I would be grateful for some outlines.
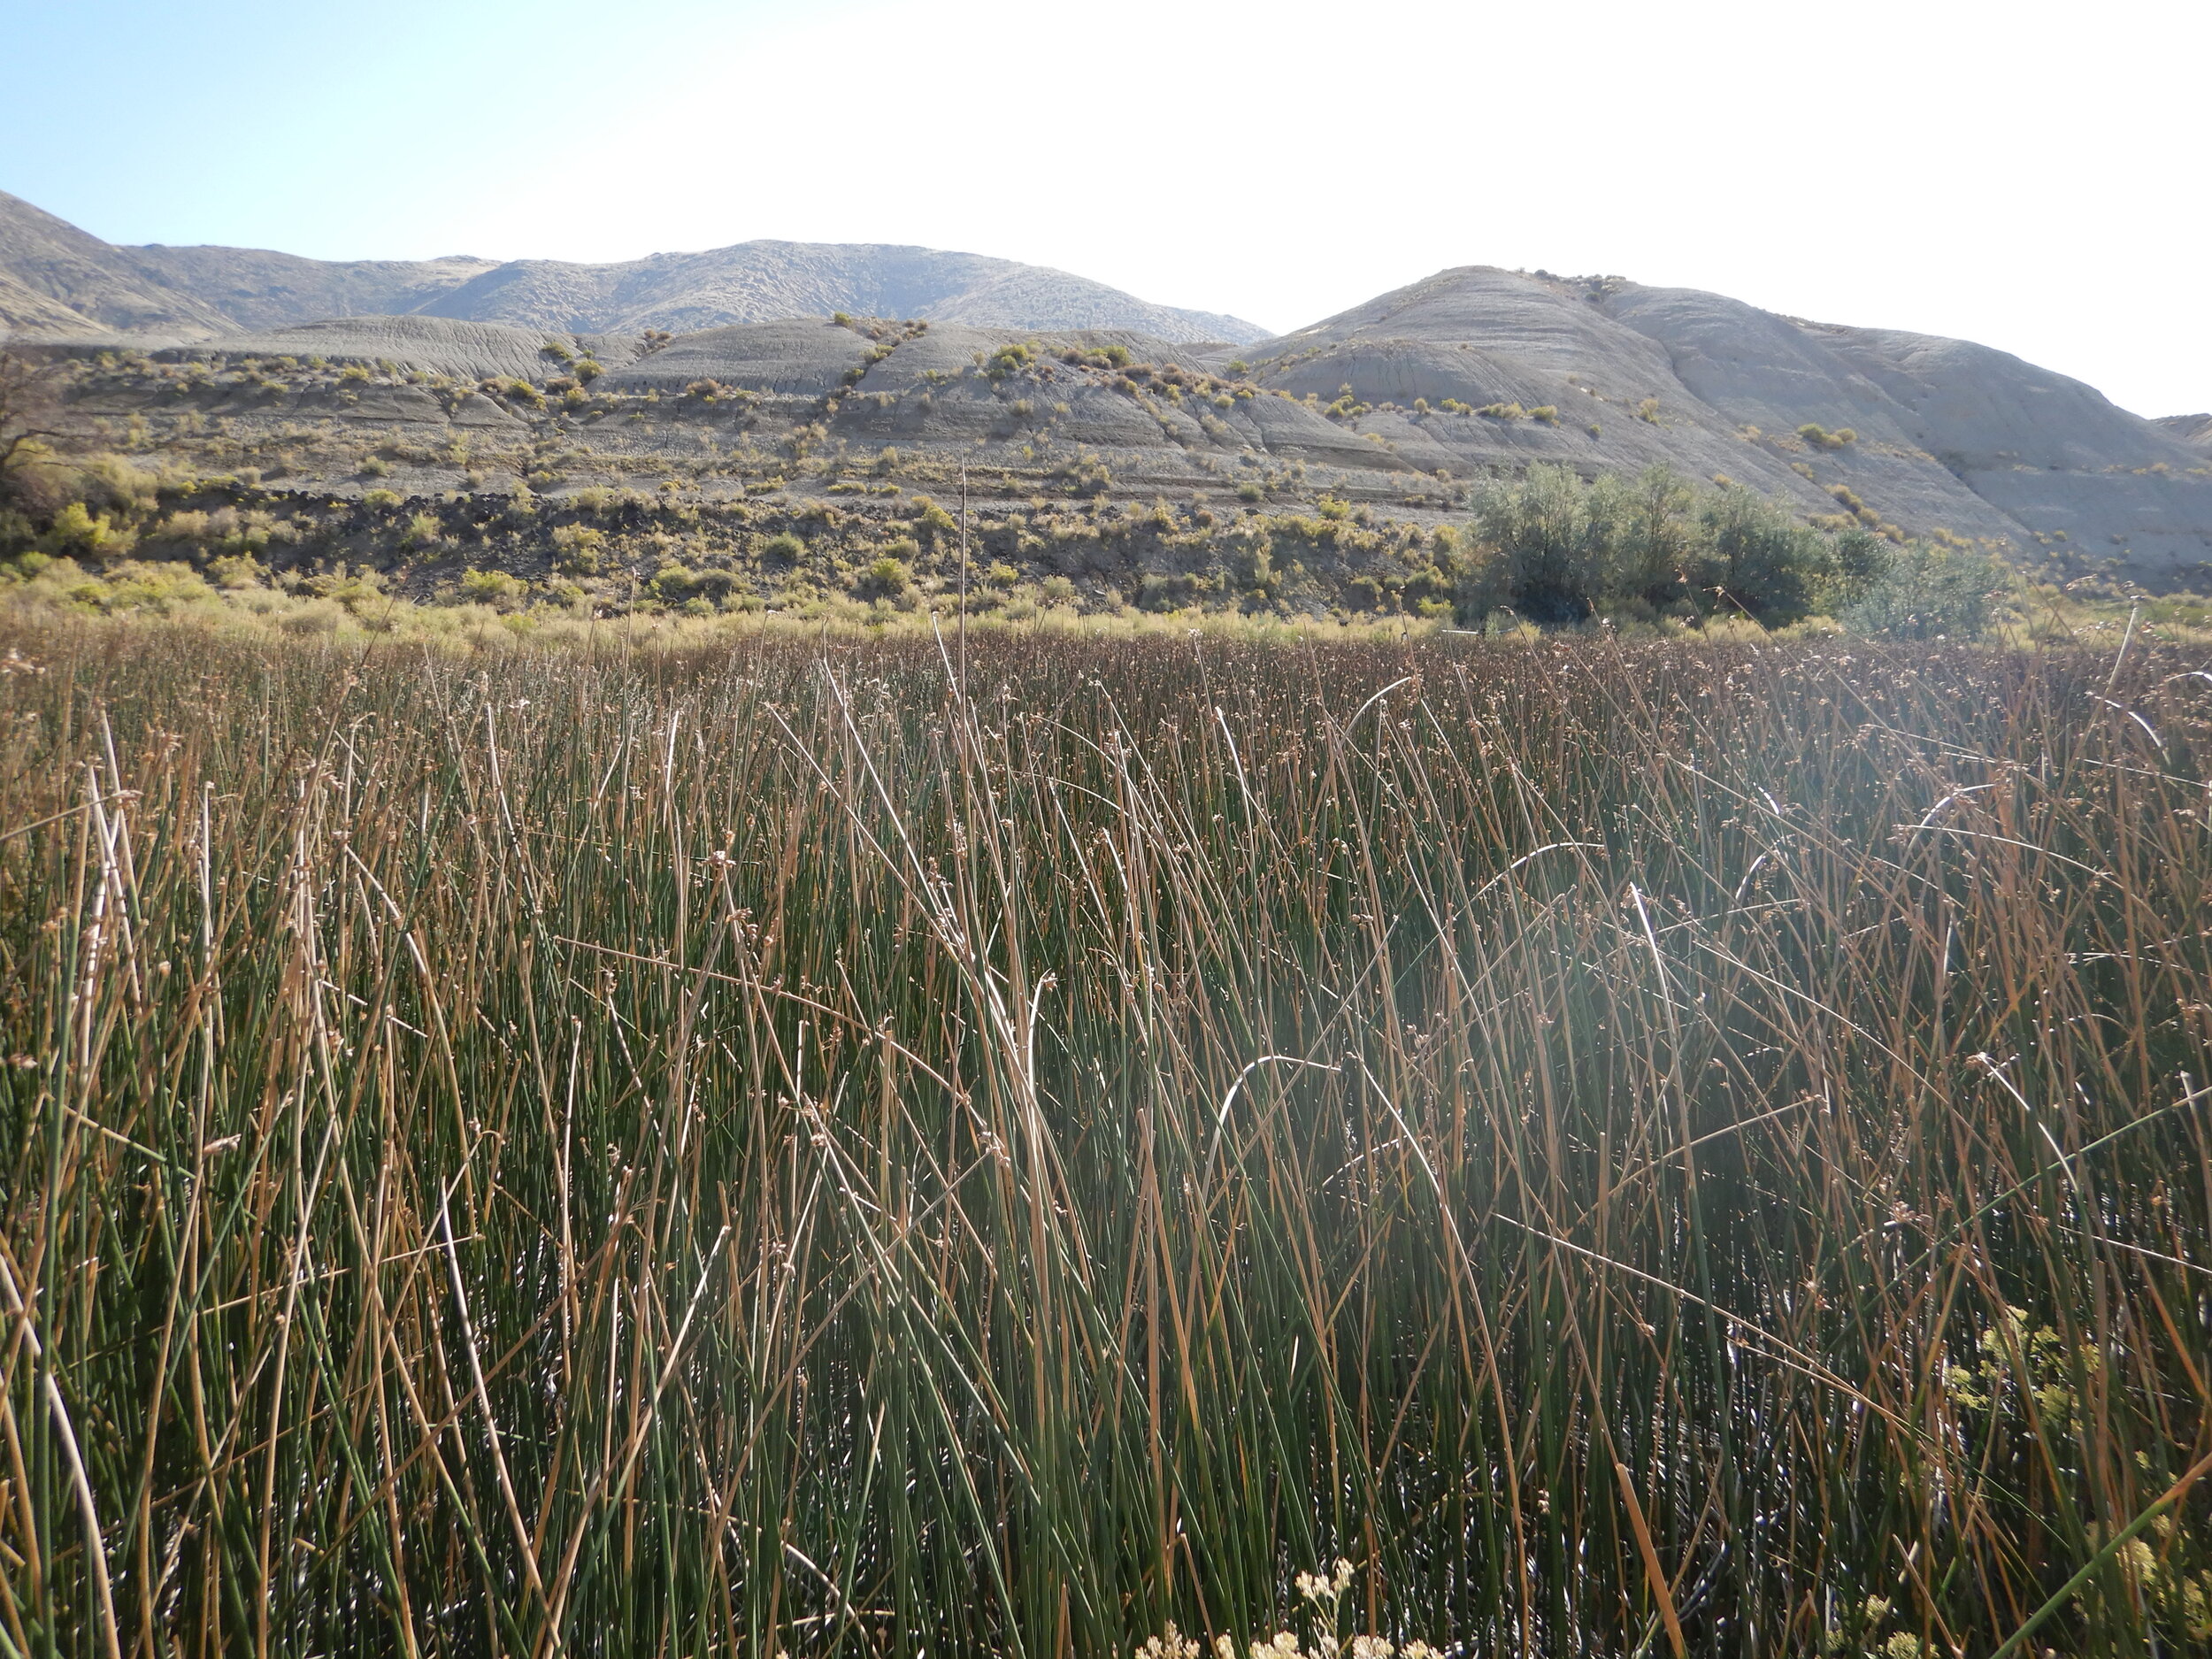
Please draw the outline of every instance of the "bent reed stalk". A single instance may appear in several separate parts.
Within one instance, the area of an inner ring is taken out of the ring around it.
[[[1788,643],[1432,642],[1315,646],[978,634],[966,677],[926,638],[838,644],[771,636],[697,654],[449,654],[58,626],[11,628],[0,759],[0,1266],[20,1298],[0,1339],[0,1654],[19,1655],[1103,1654],[1176,1626],[1246,1639],[1293,1615],[1297,1573],[1341,1555],[1363,1629],[1471,1654],[1988,1655],[2039,1615],[2035,1649],[2116,1655],[2212,1640],[2212,1206],[2210,680],[2162,647],[2105,657]]]

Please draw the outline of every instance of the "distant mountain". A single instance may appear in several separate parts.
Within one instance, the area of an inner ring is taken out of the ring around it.
[[[1002,259],[913,247],[756,241],[708,252],[663,254],[608,265],[450,257],[427,261],[319,261],[263,250],[111,246],[15,197],[0,192],[0,323],[35,333],[163,334],[180,341],[354,315],[420,314],[571,334],[677,332],[841,311],[1032,329],[1125,329],[1174,342],[1241,342],[1264,331],[1233,317],[1155,304],[1079,276]]]
[[[230,318],[188,293],[174,292],[134,266],[123,251],[17,198],[0,192],[0,324],[25,331],[62,334],[150,334],[190,336],[221,331],[231,326]]]

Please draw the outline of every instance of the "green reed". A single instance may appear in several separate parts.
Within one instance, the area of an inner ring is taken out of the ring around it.
[[[2032,1645],[2106,1655],[2212,1640],[2212,1210],[2209,680],[2179,658],[1575,641],[1326,647],[979,634],[966,669],[926,638],[852,646],[773,636],[699,655],[449,655],[65,626],[12,632],[0,698],[0,1653],[22,1655],[1107,1654],[1176,1624],[1244,1639],[1288,1617],[1297,1572],[1342,1555],[1359,1627],[1466,1654],[1989,1654],[2044,1611]]]

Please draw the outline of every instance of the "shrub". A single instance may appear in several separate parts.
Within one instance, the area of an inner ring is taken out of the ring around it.
[[[762,547],[761,555],[764,562],[787,566],[796,565],[805,556],[806,549],[804,542],[794,534],[784,532],[770,537]]]
[[[210,562],[207,573],[219,588],[227,590],[241,591],[263,586],[267,572],[250,552],[219,556]]]
[[[71,501],[57,512],[42,544],[47,552],[62,557],[112,557],[127,553],[136,544],[135,532],[113,521],[107,514],[93,514],[81,501]]]
[[[386,510],[396,508],[403,504],[403,498],[396,492],[387,488],[375,488],[365,492],[361,498],[364,506],[375,510]]]
[[[1857,601],[1844,609],[1839,618],[1855,631],[1901,640],[1971,639],[1987,630],[1995,603],[2009,584],[2009,575],[2002,562],[1986,554],[1916,542],[1893,551]]]
[[[874,559],[863,572],[856,585],[861,596],[889,598],[905,592],[911,584],[911,572],[906,562],[888,554]]]
[[[692,614],[706,614],[721,606],[740,587],[740,578],[731,571],[712,568],[694,570],[672,561],[664,565],[646,586],[649,593],[660,602],[683,609]]]
[[[1028,343],[1011,342],[1000,346],[984,363],[984,373],[991,380],[997,381],[1027,368],[1035,361],[1035,352]]]
[[[1556,426],[1558,422],[1558,411],[1555,405],[1540,405],[1527,411],[1528,418],[1548,426]]]
[[[551,534],[556,568],[570,575],[595,575],[602,572],[609,541],[604,533],[591,526],[573,524],[557,526]]]
[[[1763,623],[1786,622],[1804,615],[1815,580],[1826,561],[1825,549],[1816,533],[1789,518],[1770,502],[1742,486],[1729,485],[1709,501],[1701,518],[1707,541],[1695,572],[1700,586],[1712,590],[1717,610],[1740,608]]]
[[[1527,411],[1517,403],[1494,403],[1482,408],[1477,412],[1486,417],[1502,419],[1519,419],[1527,418]]]
[[[1153,572],[1142,576],[1137,602],[1142,609],[1156,611],[1169,611],[1184,608],[1197,603],[1214,589],[1215,584],[1207,577],[1193,572]]]
[[[527,586],[522,580],[505,571],[469,568],[459,580],[459,591],[466,600],[504,609],[519,603],[527,593]]]
[[[1839,449],[1855,442],[1857,435],[1855,430],[1846,427],[1832,433],[1815,423],[1808,423],[1797,428],[1797,435],[1810,447],[1824,450]]]
[[[1540,465],[1517,482],[1493,484],[1476,498],[1470,547],[1455,555],[1455,611],[1464,626],[1474,626],[1502,608],[1524,621],[1549,626],[1577,622],[1601,611],[1647,618],[1671,611],[1717,611],[1775,625],[1801,617],[1834,563],[1828,542],[1754,492],[1732,485],[1702,495],[1664,466],[1655,466],[1631,481],[1608,474],[1587,485],[1571,469]]]
[[[1823,603],[1832,615],[1839,615],[1846,610],[1863,601],[1889,572],[1896,557],[1891,543],[1863,526],[1853,523],[1835,537],[1820,592]]]
[[[1094,456],[1087,455],[1054,469],[1048,476],[1064,488],[1068,494],[1079,497],[1095,497],[1106,494],[1111,486],[1111,472]]]

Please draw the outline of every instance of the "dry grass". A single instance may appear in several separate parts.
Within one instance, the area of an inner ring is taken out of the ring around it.
[[[451,651],[19,620],[0,624],[1,1227],[10,1317],[0,1364],[0,1651],[10,1655],[1102,1654],[1168,1628],[1249,1635],[1295,1613],[1294,1574],[1345,1556],[1338,1628],[1473,1653],[1989,1654],[2050,1603],[2036,1640],[2073,1655],[2174,1652],[2212,1637],[2212,1429],[2207,788],[2212,682],[2161,647],[2112,657],[1766,642],[1306,643],[977,632],[964,702],[933,641],[751,636],[691,652]]]

